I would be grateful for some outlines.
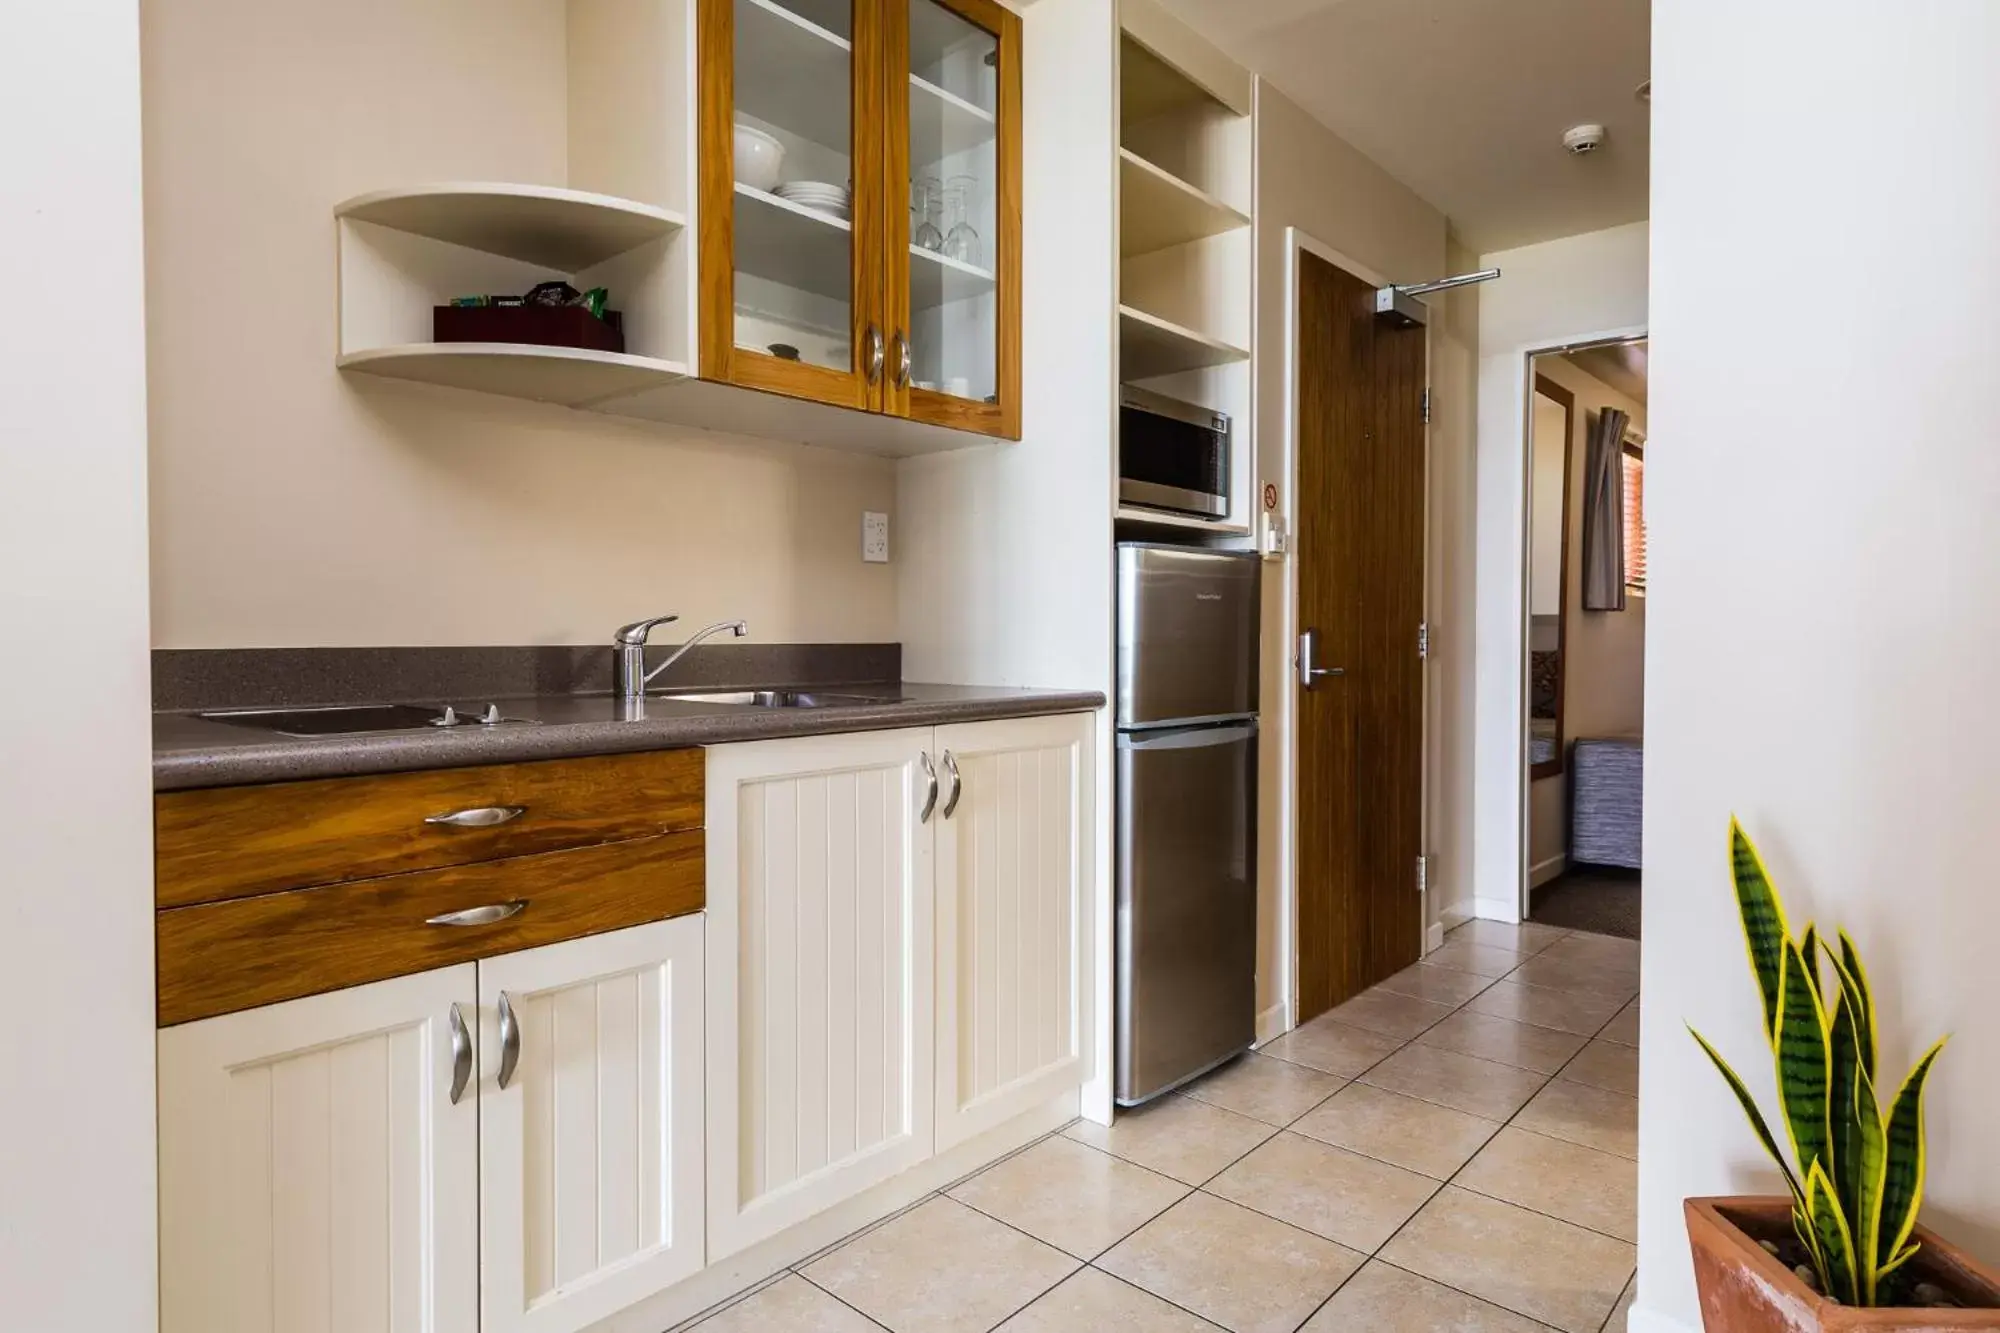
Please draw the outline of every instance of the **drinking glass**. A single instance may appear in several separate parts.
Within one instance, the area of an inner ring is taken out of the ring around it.
[[[942,188],[935,177],[923,177],[912,182],[912,242],[920,248],[936,252],[944,249],[946,239],[934,217],[940,214],[943,207]]]
[[[945,186],[946,208],[952,221],[944,238],[943,251],[947,257],[975,266],[980,265],[980,238],[970,219],[973,213],[978,180],[969,174],[951,177]]]

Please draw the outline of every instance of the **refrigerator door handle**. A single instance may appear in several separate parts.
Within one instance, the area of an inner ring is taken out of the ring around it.
[[[1317,680],[1328,677],[1341,677],[1346,674],[1345,667],[1315,667],[1314,662],[1318,633],[1317,629],[1308,629],[1299,636],[1297,659],[1299,682],[1302,688],[1309,690],[1313,688]]]
[[[1120,732],[1117,736],[1117,748],[1135,751],[1155,751],[1193,749],[1241,743],[1256,736],[1258,727],[1253,723],[1221,727],[1204,727],[1185,729],[1163,729],[1147,732]]]

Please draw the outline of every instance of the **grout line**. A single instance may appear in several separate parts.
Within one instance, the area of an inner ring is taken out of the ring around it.
[[[815,1281],[804,1273],[795,1271],[792,1275],[797,1277],[841,1306],[852,1311],[874,1327],[891,1333],[886,1326],[823,1285]]]
[[[1217,1329],[1218,1333],[1222,1333],[1221,1326],[1192,1310],[1108,1270],[1099,1268],[1094,1262],[1085,1266],[1132,1290],[1160,1301],[1195,1318],[1207,1327]]]

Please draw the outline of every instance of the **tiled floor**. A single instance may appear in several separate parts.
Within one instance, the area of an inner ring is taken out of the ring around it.
[[[793,1330],[803,1333],[1074,1333],[1118,1329],[1252,1333],[1597,1333],[1622,1329],[1635,1263],[1638,944],[1544,927],[1469,922],[1424,962],[1177,1094],[1122,1117],[1108,1130],[1082,1120],[838,1245],[690,1326],[704,1333]]]

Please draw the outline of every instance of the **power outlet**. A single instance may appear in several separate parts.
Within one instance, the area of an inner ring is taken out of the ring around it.
[[[864,512],[862,530],[862,560],[871,563],[889,563],[889,517],[886,513]]]

